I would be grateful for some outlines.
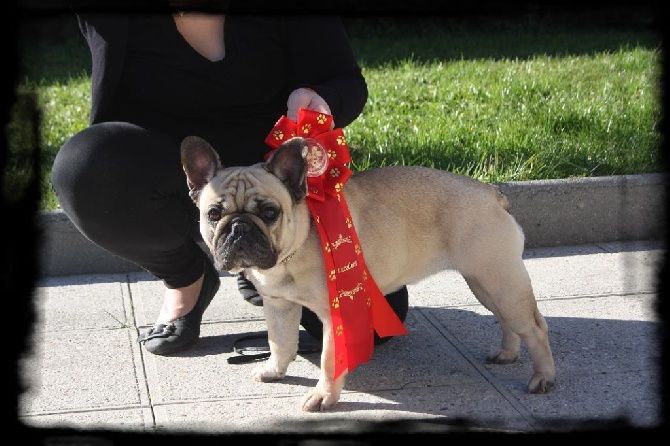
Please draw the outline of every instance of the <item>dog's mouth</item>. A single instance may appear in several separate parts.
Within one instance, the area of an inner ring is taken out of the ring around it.
[[[219,270],[232,272],[251,267],[262,269],[272,268],[277,263],[277,255],[274,251],[270,242],[258,226],[244,217],[238,217],[228,223],[215,243],[215,249],[213,253],[215,266]]]

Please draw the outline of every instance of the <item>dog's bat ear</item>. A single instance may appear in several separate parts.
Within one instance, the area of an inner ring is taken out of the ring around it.
[[[181,142],[181,162],[187,178],[187,182],[189,189],[189,194],[193,201],[197,203],[199,195],[203,187],[211,181],[217,171],[223,167],[217,153],[207,141],[197,136],[188,136]]]
[[[265,169],[279,178],[286,186],[293,199],[297,202],[304,198],[307,193],[306,170],[306,158],[308,151],[308,145],[306,139],[299,137],[293,137],[281,145],[270,157],[265,164]]]

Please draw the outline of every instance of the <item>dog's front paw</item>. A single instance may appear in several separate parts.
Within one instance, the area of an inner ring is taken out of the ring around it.
[[[281,379],[285,376],[286,371],[281,371],[274,368],[269,362],[256,366],[252,371],[252,376],[256,381],[263,382],[270,382]]]
[[[316,412],[331,409],[336,405],[339,399],[339,394],[336,394],[324,391],[317,388],[314,388],[304,396],[302,403],[302,410],[308,412]]]

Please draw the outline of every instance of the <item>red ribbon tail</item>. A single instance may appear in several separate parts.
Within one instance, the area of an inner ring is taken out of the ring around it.
[[[332,124],[332,116],[306,109],[300,109],[297,123],[282,116],[265,140],[266,144],[275,149],[287,140],[295,136],[300,136],[315,140],[316,144],[308,148],[306,163],[308,167],[306,172],[308,188],[307,203],[318,230],[327,274],[329,301],[333,327],[335,363],[334,380],[347,370],[350,372],[360,364],[369,361],[374,349],[374,332],[383,337],[407,334],[407,330],[377,286],[367,270],[360,245],[345,198],[339,194],[352,172],[347,164],[351,159],[342,129],[329,130]],[[272,151],[265,156],[267,160]]]
[[[385,297],[379,292],[371,292],[371,313],[374,329],[380,337],[386,337],[390,336],[403,335],[407,334],[407,330],[403,323],[390,305]]]

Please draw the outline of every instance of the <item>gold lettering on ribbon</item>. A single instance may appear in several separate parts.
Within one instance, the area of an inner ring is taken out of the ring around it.
[[[358,267],[358,262],[356,261],[352,261],[354,262],[349,262],[345,265],[337,269],[337,273],[342,273],[352,269]]]
[[[362,283],[359,282],[353,289],[349,290],[339,290],[339,298],[345,297],[349,297],[352,301],[354,298],[355,294],[362,290],[363,288]]]
[[[338,239],[332,242],[332,249],[336,250],[341,244],[346,243],[352,243],[351,236],[343,237],[341,233],[339,234],[338,235]]]

